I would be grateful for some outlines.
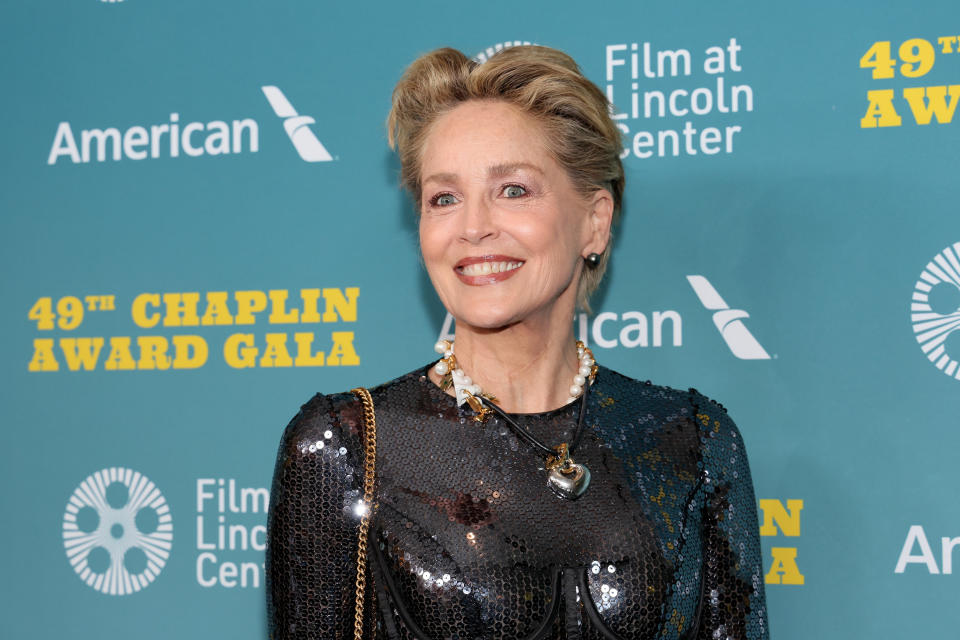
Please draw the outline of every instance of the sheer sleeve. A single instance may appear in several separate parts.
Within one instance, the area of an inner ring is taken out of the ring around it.
[[[755,496],[744,444],[739,431],[722,406],[693,391],[692,397],[701,434],[704,496],[702,518],[703,588],[697,638],[706,639],[765,640],[769,637]]]
[[[306,404],[284,430],[277,457],[269,508],[266,564],[266,591],[269,637],[278,640],[307,638],[340,639],[353,637],[357,533],[360,519],[355,510],[362,484],[362,472],[358,405],[350,393],[334,396],[317,395]]]

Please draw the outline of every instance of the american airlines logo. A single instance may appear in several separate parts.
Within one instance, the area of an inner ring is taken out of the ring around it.
[[[101,163],[111,161],[208,156],[218,156],[257,153],[260,149],[260,124],[253,118],[212,119],[182,118],[180,111],[169,113],[164,122],[143,123],[125,127],[108,126],[79,129],[67,120],[57,125],[47,159],[47,165]],[[307,162],[326,162],[334,159],[310,127],[316,123],[315,119],[307,115],[300,115],[277,86],[262,86],[261,90],[276,115],[283,119],[283,128],[300,157]]]
[[[619,313],[607,310],[599,312],[590,318],[584,313],[577,313],[574,319],[574,332],[577,338],[592,347],[601,349],[649,347],[681,347],[683,343],[683,317],[679,311],[671,309],[649,311],[627,310]],[[703,306],[714,312],[712,316],[713,322],[727,346],[736,358],[748,360],[766,360],[772,359],[742,321],[750,316],[744,309],[731,309],[707,279],[700,275],[690,275],[687,279]],[[454,340],[455,319],[447,312],[438,339]]]
[[[749,313],[741,309],[731,309],[707,279],[700,275],[689,275],[687,279],[705,308],[714,311],[713,322],[733,354],[739,359],[758,360],[770,359],[769,355],[747,328],[742,319],[749,318]]]
[[[277,86],[263,86],[262,90],[276,115],[284,119],[284,129],[302,159],[307,162],[325,162],[334,159],[309,127],[316,122],[312,117],[299,114]]]

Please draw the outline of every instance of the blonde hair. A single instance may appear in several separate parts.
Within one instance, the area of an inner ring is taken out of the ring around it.
[[[471,100],[496,99],[517,107],[540,123],[547,146],[554,159],[564,168],[576,190],[586,197],[601,188],[607,189],[613,197],[613,222],[619,220],[625,182],[620,156],[622,145],[620,132],[610,116],[610,104],[603,92],[582,74],[572,58],[559,50],[536,45],[521,45],[503,49],[481,64],[453,48],[442,48],[422,55],[408,67],[393,91],[391,108],[386,122],[389,147],[398,151],[401,164],[401,183],[416,203],[418,213],[421,207],[421,155],[431,124],[458,105]],[[611,243],[596,267],[585,265],[578,287],[577,304],[589,312],[588,299],[600,283],[607,266]]]

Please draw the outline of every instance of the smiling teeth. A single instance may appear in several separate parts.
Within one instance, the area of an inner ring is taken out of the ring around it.
[[[461,273],[466,276],[479,276],[510,271],[518,268],[524,264],[523,262],[507,262],[485,262],[466,265],[461,269]]]

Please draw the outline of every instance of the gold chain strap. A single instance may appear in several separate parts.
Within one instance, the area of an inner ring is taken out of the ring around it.
[[[376,447],[376,423],[374,407],[372,398],[368,390],[364,388],[356,388],[351,390],[362,403],[364,415],[364,451],[365,455],[363,497],[364,512],[361,518],[358,540],[354,634],[355,640],[363,640],[363,607],[366,584],[366,574],[367,548],[370,519],[372,513],[375,473]]]

